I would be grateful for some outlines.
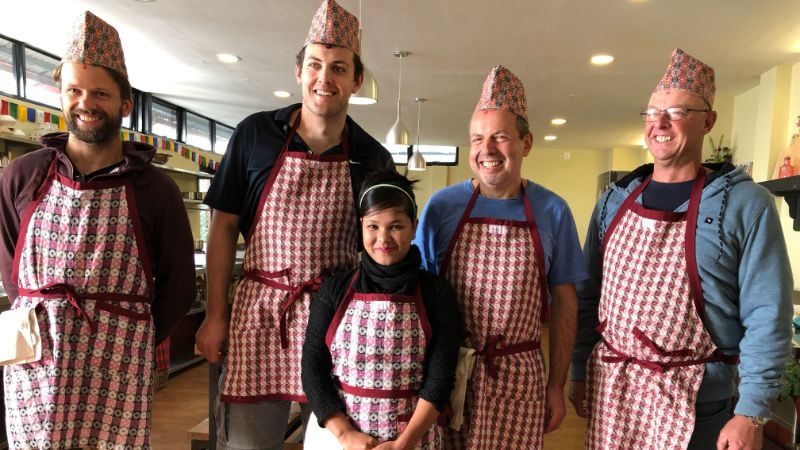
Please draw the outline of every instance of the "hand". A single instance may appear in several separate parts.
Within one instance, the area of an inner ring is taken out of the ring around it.
[[[545,412],[545,426],[544,433],[548,433],[556,430],[561,424],[566,414],[566,409],[563,391],[563,387],[559,387],[555,386],[551,387],[549,385],[546,391]]]
[[[210,363],[214,364],[219,362],[221,358],[223,346],[227,335],[227,320],[223,319],[206,316],[198,330],[195,337],[195,344],[199,353],[207,359]]]
[[[378,443],[376,439],[369,435],[355,430],[350,430],[341,434],[338,438],[339,443],[341,444],[344,450],[366,450],[373,449]]]
[[[585,381],[578,380],[574,380],[570,382],[569,399],[573,406],[578,416],[583,418],[587,418],[588,414],[586,400],[586,386]]]
[[[373,450],[408,450],[403,446],[396,440],[391,441],[387,441],[380,444],[373,448]],[[413,445],[411,448],[413,449]]]
[[[762,447],[762,427],[757,427],[749,418],[740,415],[736,415],[728,421],[721,431],[717,443],[717,450],[760,450]]]

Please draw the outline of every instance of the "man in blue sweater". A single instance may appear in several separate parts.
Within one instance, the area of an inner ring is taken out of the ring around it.
[[[645,138],[655,163],[642,166],[611,187],[597,202],[584,247],[590,278],[579,286],[579,328],[573,357],[570,399],[580,415],[590,416],[585,448],[732,449],[760,448],[762,426],[770,419],[770,403],[780,388],[783,363],[789,357],[792,275],[773,197],[740,169],[728,163],[702,165],[702,142],[717,120],[713,105],[715,89],[713,69],[677,48],[667,71],[641,114],[645,122]],[[738,368],[738,401],[732,410]]]

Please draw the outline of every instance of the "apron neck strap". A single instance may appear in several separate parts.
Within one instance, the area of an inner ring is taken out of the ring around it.
[[[290,127],[286,140],[283,147],[282,152],[288,151],[290,145],[293,141],[296,131],[300,124],[302,111],[302,106],[298,111],[296,116]],[[346,121],[342,131],[341,137],[342,153],[345,157],[349,157],[349,135]]]
[[[526,190],[525,181],[524,179],[521,183],[521,198],[524,208],[526,220],[529,224],[534,224],[535,221]],[[479,181],[476,187],[475,187],[468,203],[465,209],[464,217],[468,219],[480,193],[480,183]]]

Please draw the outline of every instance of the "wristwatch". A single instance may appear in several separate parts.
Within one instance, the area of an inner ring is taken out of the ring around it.
[[[762,427],[767,424],[770,420],[770,418],[757,416],[743,416],[749,419],[757,428]]]

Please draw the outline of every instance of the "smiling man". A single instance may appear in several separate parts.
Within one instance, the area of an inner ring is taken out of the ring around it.
[[[416,237],[425,269],[446,276],[456,291],[464,319],[467,338],[463,345],[478,351],[478,358],[466,394],[464,425],[458,432],[448,428],[444,446],[449,449],[537,449],[542,447],[543,434],[558,428],[566,412],[563,392],[575,332],[576,296],[574,284],[587,276],[573,218],[567,204],[554,193],[521,176],[522,162],[531,150],[533,137],[529,130],[525,92],[521,81],[505,67],[495,66],[484,83],[482,94],[470,122],[470,166],[476,178],[442,189],[433,195],[421,216]],[[549,372],[547,376],[540,346],[542,316],[546,315],[552,295]]]
[[[586,449],[760,449],[761,429],[770,417],[770,402],[780,390],[782,368],[790,352],[792,275],[774,200],[767,190],[755,184],[748,174],[728,163],[701,164],[703,139],[716,122],[714,69],[676,48],[666,72],[643,112],[645,138],[655,163],[642,166],[612,186],[599,200],[589,226],[584,249],[591,277],[579,286],[579,331],[574,353],[570,399],[580,415],[590,415]],[[732,408],[736,388],[737,368],[739,381],[736,405]]]
[[[10,449],[126,448],[136,450],[149,450],[154,345],[167,337],[195,299],[194,267],[191,230],[178,188],[168,176],[149,164],[156,150],[150,145],[120,141],[121,119],[132,111],[131,90],[118,31],[87,11],[77,21],[65,57],[54,72],[69,133],[48,134],[41,139],[45,147],[15,159],[0,175],[0,275],[15,309],[35,307],[42,336],[42,358],[35,362],[6,366],[4,375],[7,423]]]
[[[302,93],[302,103],[274,111],[254,113],[239,124],[204,202],[213,208],[208,245],[208,307],[205,320],[197,334],[197,348],[211,362],[223,362],[217,423],[218,449],[278,449],[282,446],[291,400],[303,403],[303,419],[307,418],[306,398],[301,385],[301,354],[312,292],[319,288],[320,277],[353,267],[357,260],[356,198],[361,181],[369,172],[395,169],[388,152],[347,116],[348,98],[359,89],[363,79],[357,18],[332,0],[326,0],[315,15],[306,42],[296,58],[295,76]],[[244,280],[237,286],[229,313],[227,295],[234,259],[235,248],[240,233],[245,237]],[[224,344],[227,340],[227,353],[223,356]]]

